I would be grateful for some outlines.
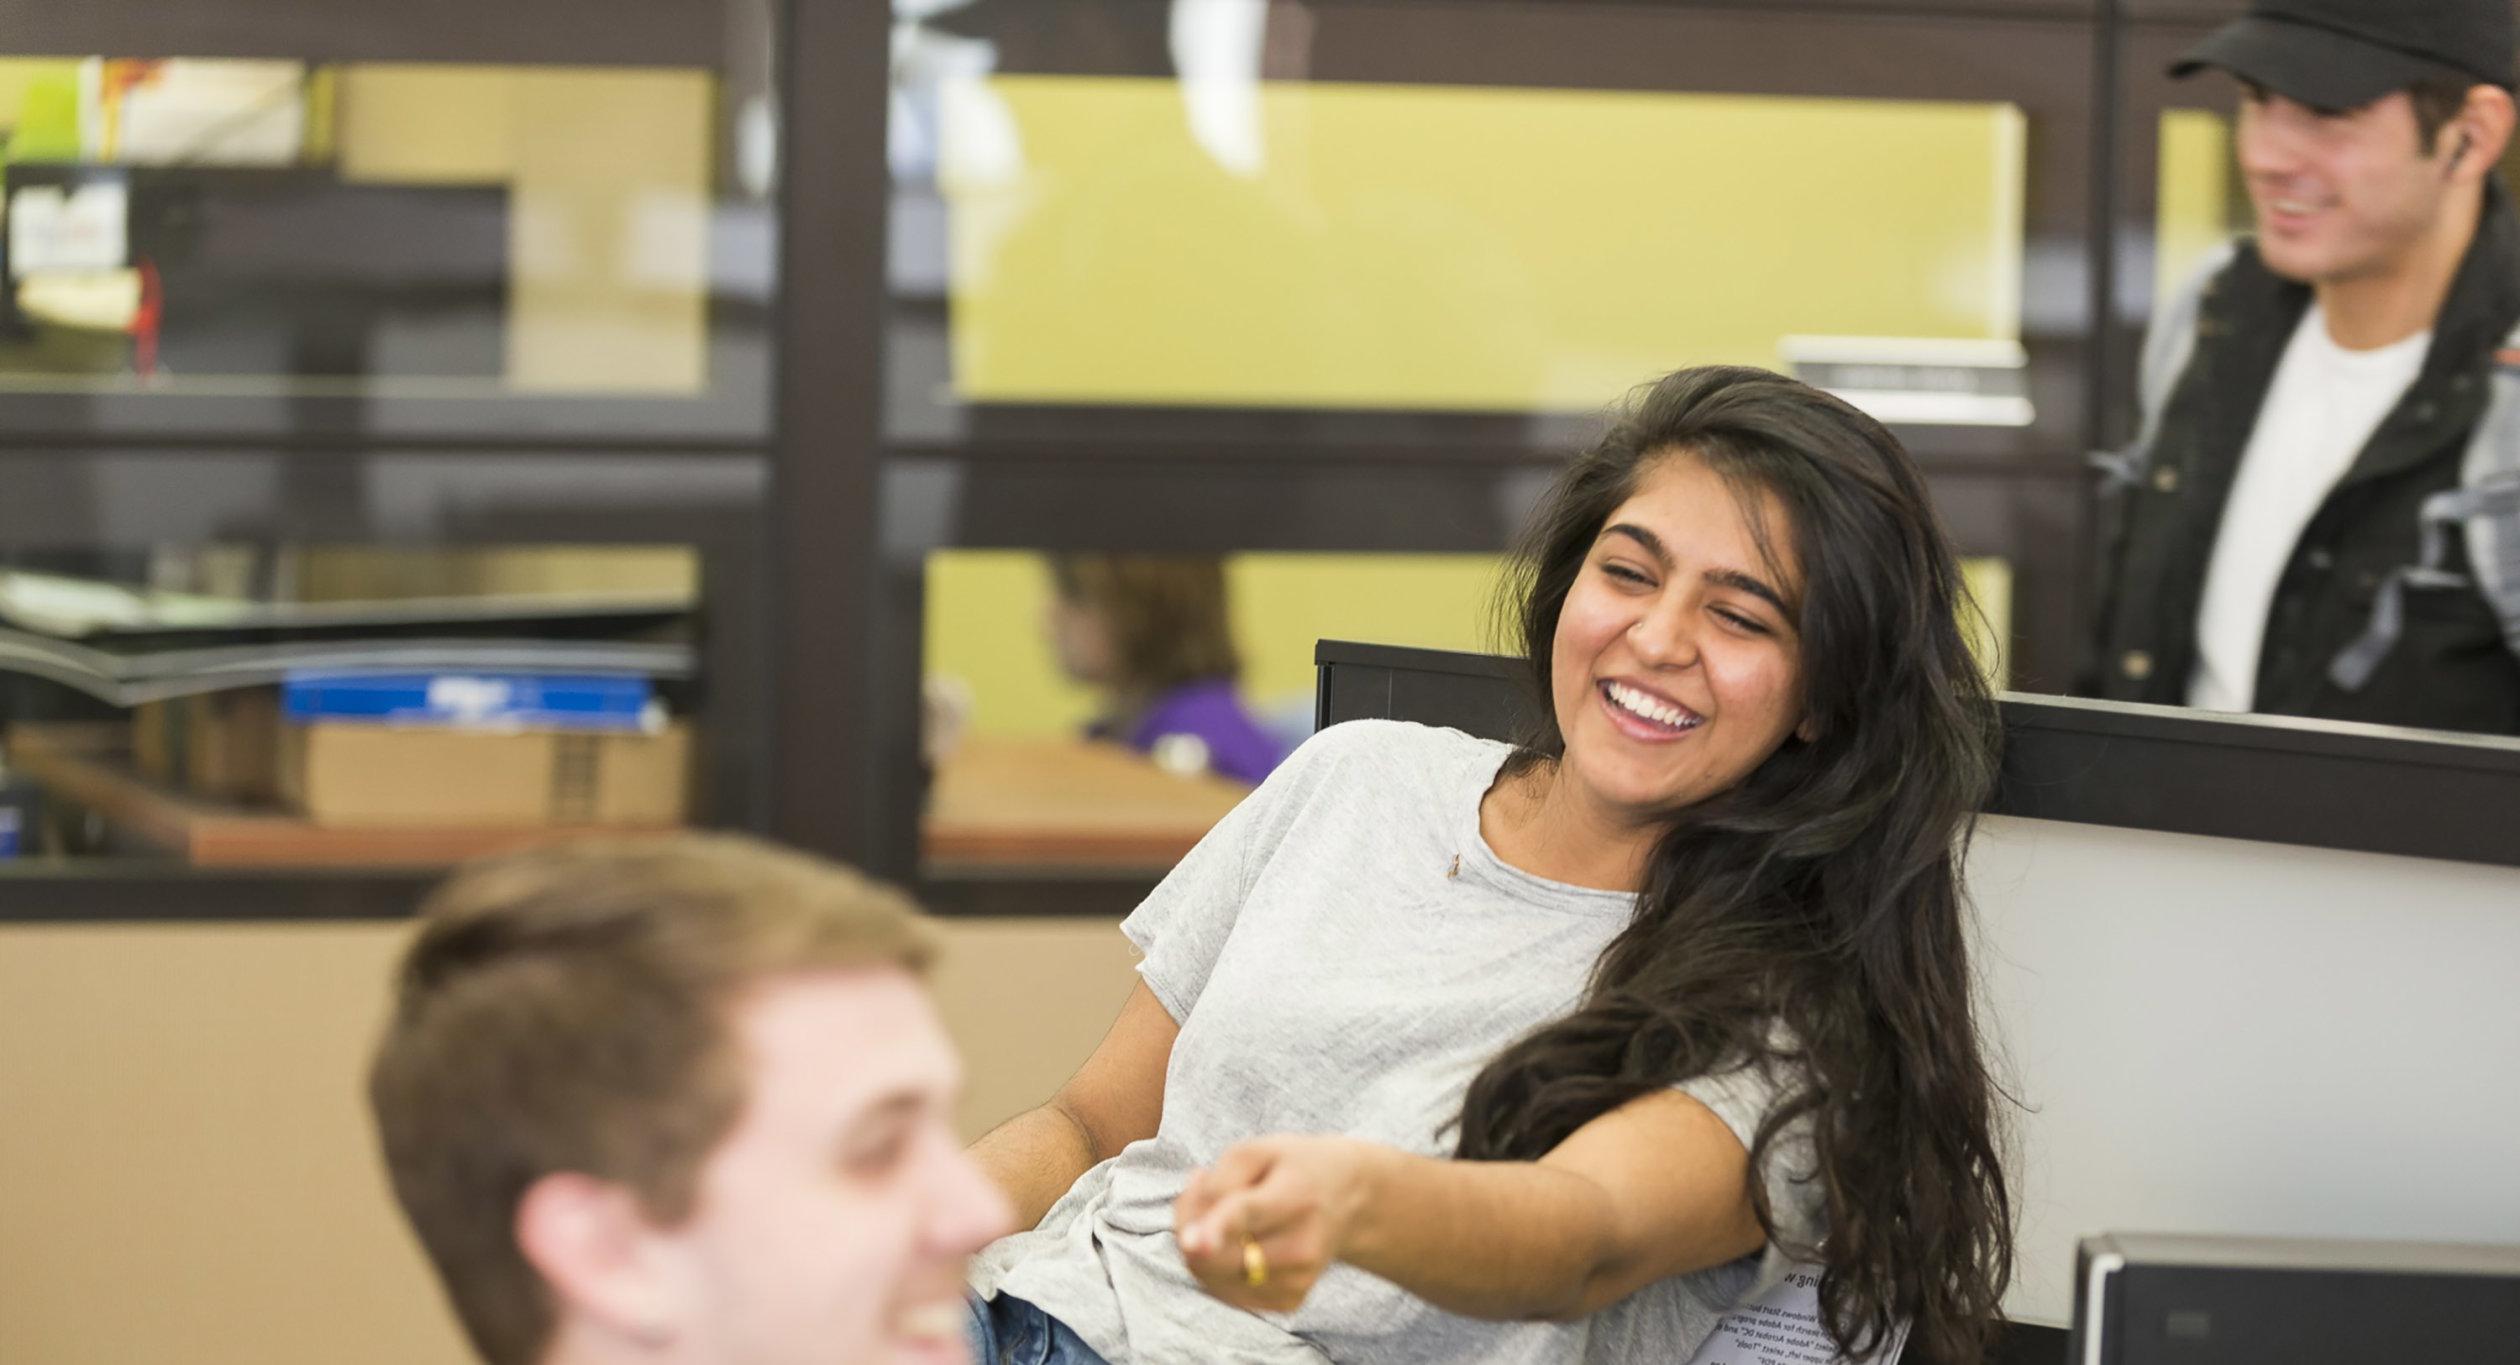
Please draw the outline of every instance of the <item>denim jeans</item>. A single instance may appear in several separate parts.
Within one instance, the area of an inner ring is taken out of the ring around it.
[[[1108,1365],[1104,1358],[1083,1342],[1067,1326],[1029,1302],[1002,1294],[985,1301],[966,1293],[967,1337],[975,1365]]]

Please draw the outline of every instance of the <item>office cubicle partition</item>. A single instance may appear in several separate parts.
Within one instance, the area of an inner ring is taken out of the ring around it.
[[[1999,1070],[2012,1090],[2021,1262],[2009,1303],[2015,1359],[2061,1360],[2076,1239],[2108,1230],[2519,1243],[2520,1001],[2509,988],[2520,953],[2520,842],[2509,831],[2520,802],[2520,744],[2007,695],[2004,773],[1972,846],[1969,873],[1984,1014]],[[1514,659],[1325,641],[1318,646],[1320,722],[1393,717],[1510,740],[1530,713]]]

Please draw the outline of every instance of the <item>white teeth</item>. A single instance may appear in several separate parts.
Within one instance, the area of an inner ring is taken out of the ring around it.
[[[1606,685],[1606,691],[1615,704],[1635,714],[1662,724],[1679,728],[1689,728],[1701,722],[1702,718],[1660,701],[1638,689],[1614,682]]]
[[[965,1309],[959,1301],[945,1300],[907,1309],[897,1316],[894,1326],[898,1335],[916,1339],[952,1339],[963,1331]]]

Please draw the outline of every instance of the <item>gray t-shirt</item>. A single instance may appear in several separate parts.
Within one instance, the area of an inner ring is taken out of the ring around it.
[[[1001,1240],[976,1258],[970,1280],[979,1294],[1009,1293],[1051,1312],[1117,1365],[1193,1362],[1491,1363],[1688,1361],[1724,1311],[1789,1268],[1776,1250],[1656,1284],[1581,1323],[1493,1322],[1454,1315],[1354,1266],[1334,1265],[1293,1314],[1254,1314],[1208,1297],[1187,1271],[1172,1236],[1172,1208],[1190,1173],[1239,1140],[1275,1133],[1341,1133],[1429,1156],[1449,1155],[1452,1124],[1470,1081],[1503,1048],[1577,1006],[1596,958],[1632,915],[1634,897],[1538,879],[1499,860],[1479,835],[1478,809],[1510,749],[1454,731],[1396,722],[1359,720],[1317,734],[1208,834],[1121,927],[1144,954],[1140,975],[1178,1024],[1158,1133],[1089,1170],[1033,1230]],[[1746,1071],[1681,1084],[1749,1143],[1774,1088]],[[1816,1224],[1815,1189],[1772,1170],[1769,1187],[1786,1231],[1805,1241]]]

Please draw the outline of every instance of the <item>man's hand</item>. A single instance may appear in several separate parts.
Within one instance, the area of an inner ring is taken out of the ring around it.
[[[1275,1136],[1244,1142],[1226,1150],[1212,1166],[1194,1173],[1175,1205],[1174,1231],[1188,1267],[1211,1296],[1249,1310],[1287,1312],[1299,1307],[1326,1269],[1340,1258],[1369,1192],[1380,1158],[1394,1154],[1365,1141],[1323,1136]]]

